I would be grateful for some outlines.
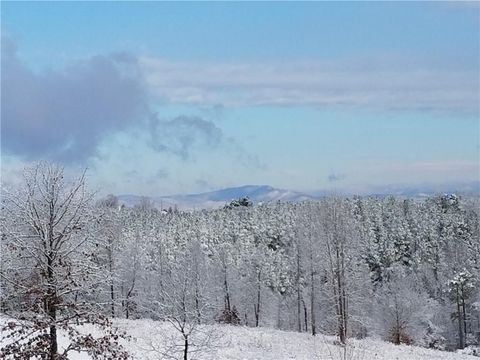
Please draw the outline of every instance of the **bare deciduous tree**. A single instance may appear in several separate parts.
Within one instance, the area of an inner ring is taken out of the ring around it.
[[[107,318],[100,313],[98,305],[88,301],[90,292],[98,286],[98,270],[94,261],[95,255],[94,234],[97,220],[91,211],[92,194],[87,191],[85,185],[85,171],[75,180],[69,183],[64,177],[64,170],[59,166],[46,163],[41,163],[25,170],[23,187],[15,192],[4,191],[2,195],[2,213],[8,216],[8,220],[2,222],[2,259],[6,257],[15,257],[20,260],[15,268],[2,269],[1,277],[12,284],[12,291],[4,301],[14,301],[16,305],[10,314],[12,318],[3,330],[10,333],[15,340],[0,349],[0,355],[4,357],[11,355],[22,358],[38,356],[52,360],[65,359],[70,351],[85,351],[97,359],[110,357],[121,358],[127,357],[118,342],[118,337]],[[105,335],[95,339],[91,334],[83,334],[77,325],[91,323],[101,326]],[[60,328],[68,335],[70,342],[64,349],[60,349],[57,332]],[[77,295],[81,295],[82,300],[78,301]]]

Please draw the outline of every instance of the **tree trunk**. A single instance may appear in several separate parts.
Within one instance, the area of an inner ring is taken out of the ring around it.
[[[110,289],[111,303],[111,314],[112,318],[115,317],[115,313],[114,296],[114,289],[113,280],[110,285]]]
[[[311,325],[312,335],[315,336],[316,334],[316,328],[315,309],[315,301],[313,279],[312,280],[312,284],[311,293],[312,291],[311,298],[311,305],[310,303],[311,309]]]
[[[259,325],[260,306],[261,298],[261,282],[260,284],[261,276],[260,271],[258,271],[257,274],[257,303],[255,307],[255,327],[258,327]]]
[[[196,312],[197,322],[199,325],[201,322],[201,315],[200,311],[199,300],[198,287],[196,287],[195,294],[195,308]]]
[[[315,311],[314,306],[315,308],[315,292],[314,279],[313,258],[313,250],[311,247],[310,252],[310,265],[311,285],[311,299],[310,297],[311,302],[310,307],[311,305],[311,323],[312,335],[315,336],[316,334],[316,326]]]
[[[462,298],[461,296],[462,304],[462,314],[464,330],[464,336],[467,337],[467,321],[466,310],[465,299],[463,289],[463,285],[462,288]]]
[[[56,322],[56,283],[53,268],[53,260],[55,256],[54,245],[54,226],[55,196],[55,189],[53,183],[50,190],[51,197],[49,200],[49,214],[48,231],[47,274],[47,282],[48,286],[47,295],[47,299],[48,313],[50,324],[50,360],[54,360],[57,356],[58,348]]]
[[[305,303],[306,302],[302,300],[304,312],[304,318],[305,324],[304,322],[305,328],[304,326],[305,332],[308,332],[308,315],[307,308]]]
[[[338,295],[337,299],[338,303],[338,327],[340,342],[345,345],[346,342],[346,335],[347,331],[346,326],[347,326],[345,308],[345,293],[342,275],[340,257],[340,252],[338,248],[338,243],[337,246],[336,252],[337,258],[337,267],[336,271],[337,279],[337,287]]]
[[[201,295],[200,290],[200,276],[199,261],[196,254],[195,255],[194,259],[195,279],[195,309],[197,325],[201,323],[201,318],[200,299]]]
[[[50,331],[50,350],[49,359],[54,360],[57,356],[58,348],[56,322],[56,293],[54,281],[53,267],[53,263],[52,259],[54,254],[49,254],[47,261],[47,265],[48,269],[47,274],[49,287],[46,301],[47,307],[47,313],[49,317],[50,325],[49,329]]]
[[[298,240],[297,241],[297,254],[296,258],[297,266],[296,283],[297,287],[297,316],[298,328],[298,332],[302,332],[301,319],[301,303],[302,299],[301,298],[300,277],[300,256]]]
[[[337,298],[338,304],[338,329],[340,341],[343,344],[345,344],[346,338],[345,333],[346,333],[344,317],[344,312],[342,294],[343,292],[342,287],[340,283],[338,283],[338,300]]]
[[[401,340],[400,318],[398,308],[397,296],[395,293],[395,326],[393,330],[393,339],[395,344],[398,345],[400,344]]]
[[[346,286],[345,263],[345,257],[344,240],[343,236],[339,243],[340,253],[340,273],[341,275],[339,279],[339,284],[341,284],[341,293],[340,291],[341,296],[342,316],[342,328],[343,332],[342,336],[343,340],[342,343],[345,345],[348,331],[348,312],[347,305]]]
[[[110,281],[110,288],[111,308],[111,315],[113,319],[115,316],[115,303],[114,292],[113,271],[113,257],[112,250],[113,242],[110,238],[109,242],[108,253],[109,268],[110,276],[109,283]]]
[[[56,326],[57,325],[54,324],[50,325],[50,360],[55,360],[57,356],[58,348],[57,337]],[[56,314],[51,313],[53,314],[49,316],[55,316],[52,318],[55,322],[56,318]]]
[[[126,307],[125,294],[125,290],[123,282],[122,283],[120,287],[122,301],[121,299],[122,311],[122,312],[126,312]]]
[[[458,327],[459,333],[459,349],[463,349],[465,347],[464,340],[464,336],[462,322],[462,316],[461,305],[459,295],[458,286],[457,288],[457,292],[456,296],[457,304]]]
[[[78,301],[78,291],[76,291],[75,294],[75,303],[79,302]],[[77,315],[75,322],[76,320],[76,324],[77,326],[80,325],[79,318]]]
[[[342,319],[343,339],[342,343],[345,344],[346,342],[348,330],[348,317],[347,304],[347,300],[344,286],[342,286]]]
[[[231,312],[231,306],[229,290],[228,282],[227,278],[227,274],[226,265],[224,268],[224,282],[225,300],[225,306],[229,313]]]
[[[188,349],[189,345],[188,341],[188,337],[185,337],[184,340],[184,353],[183,360],[188,360]]]
[[[130,299],[133,293],[135,287],[136,277],[136,272],[134,269],[132,284],[128,291],[126,295],[126,318],[129,319],[130,313]]]

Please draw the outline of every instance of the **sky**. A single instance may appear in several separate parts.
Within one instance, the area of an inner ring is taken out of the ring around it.
[[[302,191],[326,189],[362,189],[374,186],[457,183],[480,181],[480,5],[472,2],[54,2],[1,2],[1,170],[3,183],[17,182],[24,167],[40,159],[62,163],[72,174],[87,167],[90,185],[101,193],[134,194],[150,196],[200,192],[248,184],[262,184]]]

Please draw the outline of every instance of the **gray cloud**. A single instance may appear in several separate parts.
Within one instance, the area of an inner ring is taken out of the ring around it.
[[[99,145],[106,137],[123,130],[139,134],[138,139],[142,139],[142,134],[147,133],[147,142],[153,150],[177,155],[184,160],[190,158],[194,150],[222,148],[246,167],[263,167],[256,155],[249,154],[236,139],[227,138],[214,122],[201,117],[189,116],[179,116],[172,119],[164,119],[151,111],[147,90],[139,63],[133,55],[126,53],[117,53],[104,56],[95,56],[67,67],[61,71],[34,72],[19,60],[15,43],[3,35],[1,41],[2,51],[1,68],[2,108],[1,150],[4,154],[20,156],[24,160],[48,159],[71,164],[82,164],[93,157],[100,158]],[[224,106],[216,104],[205,114],[217,119]],[[168,172],[156,174],[161,178],[168,177]]]
[[[149,128],[150,137],[149,144],[154,151],[170,153],[178,156],[184,160],[191,158],[191,156],[197,153],[199,148],[203,146],[209,149],[219,149],[231,155],[241,165],[250,169],[267,170],[267,165],[262,162],[257,155],[249,152],[238,139],[231,137],[225,135],[220,127],[219,127],[212,121],[196,116],[179,116],[172,119],[162,119],[156,114],[150,115]]]
[[[201,191],[207,191],[212,189],[212,185],[206,180],[202,179],[197,179],[196,181],[195,179],[195,184],[200,190]]]
[[[172,119],[161,119],[156,114],[150,115],[149,127],[151,138],[150,146],[156,151],[163,152],[169,152],[177,155],[186,160],[191,154],[192,148],[197,145],[206,145],[210,147],[215,147],[221,144],[224,138],[223,131],[212,122],[195,116],[179,116]]]
[[[123,176],[126,178],[138,177],[141,174],[136,170],[129,170],[131,171],[127,171],[123,173]]]
[[[332,173],[328,175],[327,180],[330,182],[338,182],[343,180],[347,177],[346,176],[345,174],[337,173]]]
[[[96,153],[97,145],[108,134],[125,128],[146,114],[148,110],[144,88],[138,75],[138,69],[135,59],[127,54],[116,54],[109,56],[96,56],[69,67],[60,72],[52,71],[37,74],[21,63],[17,57],[15,44],[9,38],[1,37],[2,53],[1,70],[2,106],[2,149],[5,153],[19,155],[26,159],[46,158],[73,163],[81,163]]]
[[[149,187],[154,186],[158,191],[158,186],[162,184],[163,184],[164,181],[170,177],[170,173],[167,169],[163,168],[158,168],[158,169],[154,174],[150,176],[145,179],[145,184]]]
[[[263,171],[268,170],[268,165],[261,161],[259,157],[255,154],[249,153],[242,144],[233,137],[230,137],[226,139],[227,144],[228,142],[227,149],[232,153],[233,153],[238,163],[246,167]]]
[[[169,177],[170,175],[169,171],[168,170],[163,168],[159,168],[155,174],[155,177],[158,179],[164,179]]]

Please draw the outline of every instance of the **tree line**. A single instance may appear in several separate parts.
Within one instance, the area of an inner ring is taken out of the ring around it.
[[[0,288],[0,312],[9,319],[2,331],[12,337],[0,350],[0,355],[21,358],[40,354],[49,359],[67,359],[70,351],[84,351],[94,358],[129,358],[119,341],[124,335],[112,326],[112,318],[147,318],[171,322],[184,338],[184,357],[195,345],[190,340],[198,325],[216,322],[254,327],[263,326],[295,331],[336,335],[343,345],[352,337],[379,336],[388,341],[442,349],[463,348],[480,342],[480,295],[478,290],[480,245],[479,198],[474,196],[439,195],[420,200],[385,197],[330,197],[318,201],[254,204],[247,199],[237,199],[219,210],[169,211],[156,209],[148,200],[133,208],[121,206],[113,194],[97,201],[87,187],[84,173],[75,179],[66,179],[62,167],[41,162],[25,171],[24,183],[14,188],[2,188]],[[82,332],[79,325],[92,323],[104,330],[101,338]],[[70,346],[59,350],[57,335],[59,329],[68,334]]]

